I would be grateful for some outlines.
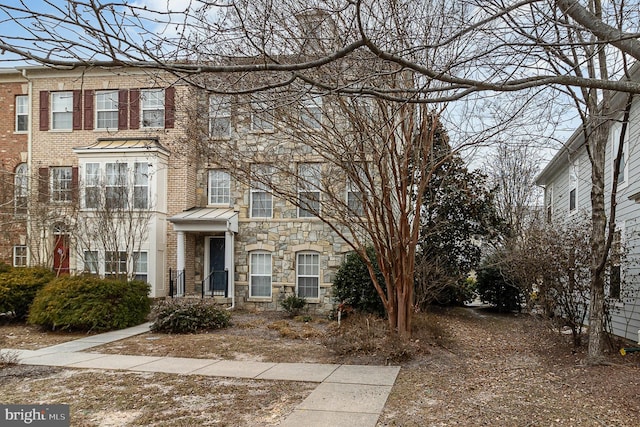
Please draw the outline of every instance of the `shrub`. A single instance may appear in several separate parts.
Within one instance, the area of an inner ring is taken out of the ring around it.
[[[303,310],[307,303],[305,299],[294,295],[289,295],[281,301],[281,306],[292,318],[300,314],[301,311]]]
[[[202,331],[220,329],[230,326],[231,322],[231,315],[229,311],[213,303],[203,299],[169,299],[159,302],[154,308],[153,313],[153,323],[150,329],[155,332],[174,333],[196,333]]]
[[[73,277],[59,277],[40,290],[33,303],[29,316],[29,322],[52,330],[57,329],[92,331],[101,331],[126,328],[144,322],[150,310],[150,304],[148,296],[149,285],[140,281],[133,281],[129,282],[112,279],[102,279],[91,276],[77,276]]]
[[[520,311],[523,300],[523,292],[513,281],[506,277],[498,267],[492,265],[483,267],[478,271],[477,286],[477,292],[483,302],[493,304],[499,312],[508,312],[516,310]]]
[[[39,267],[30,267],[28,268],[10,268],[0,273],[0,313],[11,312],[16,319],[21,320],[27,317],[27,315],[37,293],[42,288],[54,278],[53,272],[45,268]]]
[[[349,253],[337,272],[333,285],[333,294],[334,298],[338,303],[349,306],[361,312],[368,313],[373,313],[384,317],[385,311],[384,306],[374,286],[365,263],[356,252]],[[385,283],[381,273],[380,273],[374,251],[372,247],[366,248],[369,258],[373,261],[376,268],[375,272],[378,281],[385,290]]]

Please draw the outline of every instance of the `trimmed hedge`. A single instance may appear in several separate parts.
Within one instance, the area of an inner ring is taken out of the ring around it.
[[[0,273],[0,313],[12,312],[16,319],[21,320],[27,317],[29,310],[38,291],[41,289],[55,277],[54,273],[48,269],[40,267],[31,267],[27,268],[11,268],[3,269]]]
[[[34,301],[29,316],[29,322],[53,330],[57,329],[91,331],[102,331],[125,328],[143,323],[150,311],[150,301],[148,297],[149,284],[139,281],[128,282],[112,279],[102,279],[92,276],[76,276],[74,277],[59,277],[46,286],[39,292]]]
[[[212,330],[224,328],[231,325],[231,315],[229,311],[221,307],[216,304],[203,299],[168,299],[160,302],[154,307],[153,314],[153,323],[151,327],[152,332],[175,333],[196,333],[202,331]]]

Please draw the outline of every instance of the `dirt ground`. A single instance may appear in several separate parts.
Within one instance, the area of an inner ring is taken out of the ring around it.
[[[552,331],[547,322],[525,315],[498,315],[482,309],[457,308],[416,315],[414,336],[410,343],[386,339],[385,322],[369,317],[351,317],[340,326],[325,319],[287,319],[280,313],[234,313],[232,328],[209,333],[186,335],[145,334],[92,349],[99,352],[264,361],[381,364],[401,364],[402,368],[377,426],[630,426],[640,424],[640,352],[623,357],[613,350],[607,366],[585,366],[583,349],[573,349],[568,337]],[[185,426],[201,425],[242,426],[278,425],[317,385],[308,383],[243,380],[192,376],[51,368],[10,365],[0,369],[0,394],[3,403],[69,403],[74,426],[126,426],[130,425]],[[77,338],[79,334],[54,334],[41,332],[34,328],[14,325],[0,327],[0,347],[34,349]]]

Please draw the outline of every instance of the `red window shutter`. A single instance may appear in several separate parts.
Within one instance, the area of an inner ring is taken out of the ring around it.
[[[133,89],[129,91],[129,108],[130,106],[129,115],[130,118],[129,123],[129,129],[138,129],[140,126],[140,89]]]
[[[72,180],[71,182],[72,186],[71,188],[72,200],[75,204],[78,200],[79,188],[78,184],[79,180],[78,173],[78,168],[79,167],[76,166],[72,167]]]
[[[175,87],[169,87],[165,89],[165,112],[164,110],[165,118],[165,128],[170,129],[174,128],[175,120]]]
[[[46,166],[42,168],[39,168],[38,175],[38,192],[39,190],[38,197],[39,202],[47,202],[49,198],[49,170]]]
[[[45,131],[49,130],[49,91],[40,91],[40,95],[39,118],[39,131]]]
[[[82,130],[82,105],[81,90],[73,90],[73,130]]]
[[[84,90],[84,130],[92,130],[94,127],[94,90]]]
[[[118,130],[124,130],[128,128],[128,107],[129,101],[128,97],[129,95],[128,90],[124,89],[120,89],[118,93]]]

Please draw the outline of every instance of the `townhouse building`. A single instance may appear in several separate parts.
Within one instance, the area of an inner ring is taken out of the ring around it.
[[[335,272],[349,248],[332,228],[308,211],[278,197],[258,182],[235,181],[224,159],[207,154],[207,146],[221,140],[245,150],[276,143],[284,137],[262,106],[258,114],[255,104],[240,102],[234,97],[214,95],[186,84],[167,72],[125,67],[118,69],[81,68],[65,70],[31,66],[2,70],[2,111],[11,117],[3,118],[2,136],[15,139],[10,165],[16,198],[13,206],[25,206],[23,231],[11,241],[13,263],[48,266],[58,274],[90,274],[136,278],[150,283],[150,297],[201,295],[216,298],[220,303],[257,309],[277,309],[284,295],[304,296],[313,310],[326,311],[332,309],[331,285]],[[268,150],[262,162],[249,166],[263,174],[265,179],[276,179],[277,171],[269,165]],[[297,167],[313,172],[321,166],[318,158],[305,158],[304,152],[295,159]],[[298,193],[312,204],[320,202],[318,187]],[[322,99],[315,98],[306,114],[322,116]],[[346,199],[357,193],[345,190]]]

